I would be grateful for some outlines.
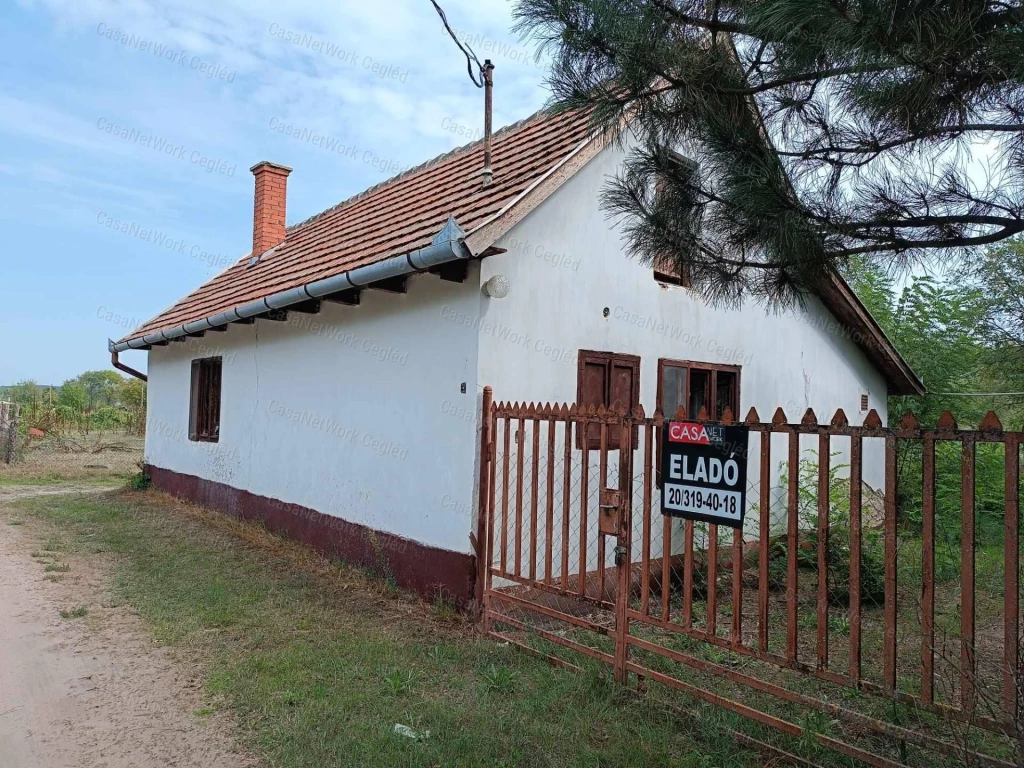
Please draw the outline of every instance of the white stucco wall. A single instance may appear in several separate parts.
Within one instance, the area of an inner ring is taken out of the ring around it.
[[[649,268],[625,256],[620,232],[599,207],[598,193],[621,162],[622,150],[609,147],[497,243],[509,251],[483,260],[481,274],[483,282],[496,273],[508,276],[512,293],[502,301],[480,297],[481,343],[479,375],[481,383],[493,385],[496,399],[574,402],[576,395],[577,350],[588,349],[634,354],[641,356],[641,402],[650,414],[655,406],[658,358],[667,358],[741,365],[741,415],[754,406],[765,421],[779,405],[796,421],[812,406],[821,420],[828,420],[840,406],[854,423],[863,418],[859,396],[868,393],[870,405],[886,418],[886,383],[853,341],[836,332],[838,325],[818,300],[810,298],[807,309],[774,314],[751,302],[736,310],[711,308],[685,288],[658,284]]]
[[[477,265],[472,265],[465,284],[442,281],[430,274],[411,278],[407,295],[364,290],[360,307],[324,303],[320,315],[290,314],[288,322],[257,321],[255,325],[231,325],[227,331],[151,350],[146,461],[156,466],[226,484],[456,552],[470,552],[469,535],[473,518],[476,448],[478,337],[473,326],[451,322],[441,308],[471,316],[479,310]],[[221,436],[218,444],[188,441],[190,360],[218,354],[223,357]]]
[[[663,358],[741,365],[740,420],[752,406],[766,422],[780,405],[791,421],[798,421],[809,406],[823,422],[830,421],[837,408],[843,408],[852,423],[860,424],[867,413],[860,409],[861,394],[868,394],[870,406],[885,420],[887,388],[884,379],[819,301],[810,298],[806,309],[774,314],[752,302],[733,310],[712,308],[686,289],[655,282],[651,269],[626,256],[621,232],[599,207],[599,192],[620,165],[623,151],[615,147],[606,149],[498,242],[508,251],[482,262],[481,281],[499,273],[511,279],[511,293],[503,300],[480,298],[481,342],[478,379],[493,386],[496,400],[573,403],[577,395],[577,351],[583,349],[623,353],[641,356],[640,388],[642,404],[650,416],[656,407],[658,359]],[[864,480],[879,489],[885,484],[882,446],[866,440]],[[772,448],[776,504],[779,500],[778,465],[786,458],[786,436],[775,436]],[[836,462],[846,461],[848,439],[835,439],[832,449],[841,453]],[[758,466],[755,452],[748,466],[749,480],[756,485]],[[817,447],[816,438],[803,438],[802,448]]]
[[[469,535],[475,525],[479,401],[483,385],[492,385],[496,400],[572,403],[576,398],[577,350],[593,349],[641,356],[640,400],[650,414],[655,408],[659,357],[741,365],[740,419],[752,405],[766,421],[779,405],[796,421],[809,406],[825,421],[841,406],[854,424],[862,421],[861,394],[886,419],[886,383],[853,342],[842,334],[821,302],[811,299],[806,310],[773,314],[750,302],[739,310],[711,309],[686,289],[659,285],[648,268],[625,256],[621,235],[599,207],[598,193],[621,162],[621,150],[609,147],[500,240],[509,251],[472,264],[465,284],[444,282],[431,275],[412,278],[407,296],[365,290],[361,307],[325,304],[320,315],[291,315],[288,323],[264,321],[151,351],[146,460],[153,465],[229,485],[453,551],[470,553]],[[188,441],[190,360],[216,354],[224,357],[220,442],[215,444]],[[881,446],[865,445],[865,481],[881,488],[883,475]],[[503,300],[487,299],[479,287],[495,273],[509,277],[512,293]],[[773,441],[773,465],[785,458],[785,437]],[[596,494],[596,474],[591,474],[591,493]]]

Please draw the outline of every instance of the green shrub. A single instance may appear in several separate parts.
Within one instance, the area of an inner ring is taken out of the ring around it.
[[[139,470],[128,479],[127,484],[131,490],[141,491],[149,488],[151,484],[151,479],[146,470],[144,464],[140,461],[137,465]]]
[[[841,471],[848,469],[847,464],[838,464],[833,461],[829,467],[829,534],[827,558],[828,567],[827,572],[829,601],[833,604],[848,605],[850,600],[850,572],[852,544],[850,513],[850,479],[838,477]],[[798,563],[801,568],[817,570],[818,481],[819,467],[816,451],[808,450],[812,458],[801,458],[798,470],[798,519],[812,526],[813,530],[801,533],[801,541],[810,543],[810,547],[801,547],[798,551]],[[862,526],[860,576],[861,601],[881,604],[884,600],[884,542],[881,530]],[[770,550],[769,574],[770,586],[777,589],[785,587],[787,546],[783,538],[772,543]],[[784,471],[779,479],[784,487],[788,485],[788,475]]]

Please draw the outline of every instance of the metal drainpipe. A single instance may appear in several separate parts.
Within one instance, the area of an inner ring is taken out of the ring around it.
[[[113,367],[145,382],[148,382],[148,376],[130,367],[119,362],[118,358],[119,354],[117,350],[113,346],[113,341],[108,339],[111,350],[111,362]]]

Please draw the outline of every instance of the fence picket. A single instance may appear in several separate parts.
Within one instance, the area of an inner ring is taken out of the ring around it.
[[[974,436],[964,436],[962,452],[961,553],[961,644],[960,667],[961,682],[960,686],[961,706],[965,708],[974,704],[976,667],[975,648],[975,464],[976,446]]]
[[[1003,711],[1008,722],[1013,722],[1018,715],[1019,697],[1018,682],[1020,678],[1020,640],[1019,617],[1020,604],[1019,563],[1020,550],[1019,511],[1019,439],[1017,435],[1008,435],[1005,444],[1005,510],[1004,533],[1004,645],[1003,682]]]
[[[934,700],[934,673],[935,651],[934,615],[935,607],[935,482],[935,439],[927,437],[923,440],[922,473],[923,477],[922,506],[922,601],[921,605],[922,663],[921,698],[926,705],[931,705]]]
[[[829,603],[828,556],[830,530],[829,526],[830,498],[830,438],[828,432],[822,432],[819,436],[818,459],[817,540],[817,618],[817,662],[820,669],[827,669],[829,665]]]
[[[787,555],[787,578],[786,582],[787,600],[787,658],[791,664],[798,660],[798,600],[799,578],[798,573],[799,519],[799,432],[792,428],[789,433],[788,480]]]
[[[855,687],[860,688],[862,675],[861,662],[862,639],[861,634],[861,580],[863,533],[862,526],[862,470],[862,436],[858,433],[851,435],[850,484],[850,511],[851,541],[849,583],[849,612],[850,628],[849,651],[849,675]]]
[[[819,745],[873,765],[904,766],[899,746],[885,755],[876,736],[959,757],[989,768],[1013,768],[1003,757],[948,742],[948,729],[929,731],[924,719],[912,730],[844,708],[830,690],[815,698],[795,678],[851,687],[914,709],[1001,735],[1017,727],[1020,624],[1019,585],[1019,481],[1021,432],[1006,432],[994,414],[987,414],[978,430],[961,430],[947,411],[930,430],[906,414],[896,427],[884,427],[876,410],[868,413],[861,426],[851,426],[840,408],[826,426],[809,408],[795,424],[779,408],[767,424],[752,409],[744,422],[760,443],[759,463],[748,470],[759,478],[759,493],[749,495],[747,513],[760,515],[757,524],[732,532],[731,629],[718,632],[719,526],[662,516],[658,526],[657,460],[665,419],[658,410],[650,419],[639,409],[501,403],[493,409],[482,470],[488,479],[481,491],[489,553],[502,537],[501,569],[488,568],[483,600],[484,627],[490,634],[531,650],[530,636],[611,664],[616,681],[624,684],[632,672],[639,678],[681,687],[753,720],[796,734],[795,727],[745,702],[730,702],[705,682],[698,685],[629,657],[648,652],[729,679],[733,684],[829,715],[853,727],[816,740]],[[948,589],[936,593],[937,446],[960,444],[960,652],[952,696],[936,696],[936,625],[940,606],[948,619]],[[990,579],[976,583],[974,552],[981,536],[982,499],[975,502],[979,441],[1004,445],[1005,516],[1000,525],[1003,540],[1002,644],[991,642],[990,622],[975,627],[977,596]],[[897,528],[897,450],[917,441],[922,447],[920,644],[901,625],[912,597],[897,583],[904,532]],[[838,634],[829,624],[843,573],[834,570],[843,500],[836,500],[835,474],[845,466],[831,455],[839,435],[849,439],[849,664],[843,671],[830,669]],[[681,652],[672,638],[702,643],[756,662],[747,669]],[[598,450],[597,505],[617,505],[617,531],[606,516],[589,528],[591,451]],[[877,589],[875,544],[880,527],[884,546],[883,605],[863,608],[861,603]],[[871,470],[884,469],[884,500],[881,518],[866,465],[866,452],[881,443],[885,454],[871,453]],[[800,478],[801,441],[817,436],[817,468]],[[758,630],[743,638],[743,601],[757,596]],[[862,660],[864,623],[882,630],[879,651]],[[799,634],[813,604],[816,615],[816,660]],[[772,481],[780,475],[778,512],[786,515],[785,529],[772,530]],[[556,488],[562,493],[560,564],[554,552]],[[773,435],[785,440],[788,449],[776,476],[771,462]],[[530,521],[523,520],[525,462],[531,462]],[[614,654],[581,640],[590,631],[614,641]],[[744,582],[744,560],[758,553],[757,584]],[[607,570],[605,536],[617,539],[614,579]],[[784,588],[787,612],[772,619],[772,592]],[[546,475],[540,477],[541,420],[547,421]],[[516,567],[507,569],[508,531],[515,531]],[[579,508],[574,503],[573,453],[579,451]],[[785,650],[770,647],[775,626],[785,633]],[[707,595],[696,586],[697,568],[707,568]],[[788,670],[759,680],[761,664]],[[617,476],[609,478],[608,451],[617,451]],[[516,476],[514,526],[510,506],[513,463]],[[995,703],[995,718],[975,706],[981,700]],[[589,569],[588,548],[596,540],[596,565]],[[503,454],[498,461],[498,430],[504,420]],[[577,536],[574,515],[578,515],[579,562],[571,556]],[[677,528],[682,528],[682,552],[672,549]],[[696,419],[725,426],[734,416],[726,411],[721,420]],[[703,626],[694,626],[702,602],[707,612]],[[632,530],[633,500],[643,517]],[[896,672],[920,675],[919,688]],[[572,627],[571,634],[551,630],[558,622]],[[817,584],[799,573],[817,568]],[[814,484],[817,492],[813,506],[804,503]],[[538,500],[542,481],[547,489],[543,508]],[[853,743],[868,734],[869,750]],[[532,422],[533,438],[526,441],[526,420]],[[556,445],[562,449],[559,481]],[[540,616],[542,624],[532,627],[530,615]],[[543,652],[557,664],[570,662]],[[983,684],[993,695],[980,696]]]

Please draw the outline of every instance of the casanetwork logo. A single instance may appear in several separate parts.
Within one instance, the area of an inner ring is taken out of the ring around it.
[[[236,261],[222,254],[207,252],[198,245],[190,244],[182,238],[175,238],[162,230],[144,227],[133,221],[121,220],[102,211],[97,214],[97,224],[108,229],[164,249],[169,252],[193,258],[213,268],[222,269]]]
[[[337,44],[306,33],[297,32],[283,27],[275,22],[269,25],[268,33],[272,36],[288,43],[337,60],[348,65],[360,67],[383,79],[394,80],[405,84],[410,70],[404,70],[397,66],[380,62],[369,56],[364,56],[355,51],[343,49]]]
[[[192,70],[210,79],[217,79],[233,83],[237,70],[229,70],[221,64],[207,62],[197,55],[190,55],[186,50],[174,47],[122,30],[111,27],[101,21],[97,27],[97,34],[106,39],[151,55],[168,63]]]
[[[350,144],[345,144],[335,137],[326,135],[307,127],[290,124],[278,117],[272,117],[268,124],[269,129],[289,138],[349,159],[365,163],[388,175],[394,175],[407,170],[409,166],[402,165],[393,159],[382,158],[371,150],[360,148]]]
[[[220,159],[207,156],[198,150],[193,150],[183,144],[176,144],[158,135],[144,132],[134,127],[117,125],[100,116],[97,121],[96,129],[110,136],[132,144],[141,146],[174,159],[186,161],[203,169],[208,173],[216,172],[233,178],[237,165]]]

